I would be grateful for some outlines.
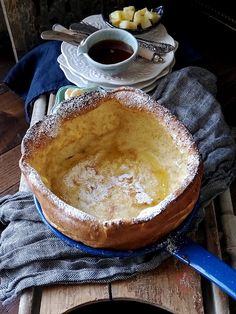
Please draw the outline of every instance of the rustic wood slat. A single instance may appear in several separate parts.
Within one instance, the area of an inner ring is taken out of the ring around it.
[[[23,99],[18,96],[12,92],[10,91],[5,91],[4,93],[0,94],[1,110],[2,111],[4,111],[14,115],[23,117],[24,113],[23,107],[24,109],[24,104]],[[5,86],[4,84],[1,85]]]
[[[38,287],[27,289],[25,291],[22,295],[20,299],[19,306],[18,314],[38,314],[39,312],[41,296],[41,289],[42,288]]]
[[[22,295],[20,299],[19,307],[19,311],[18,314],[38,314],[38,308],[39,307],[35,308],[36,299],[38,303],[40,303],[41,297],[41,288],[34,288],[34,287],[26,290]],[[37,122],[41,119],[42,119],[46,112],[47,108],[46,95],[42,95],[36,100],[34,104],[33,109],[30,126],[34,125]],[[21,174],[19,189],[19,191],[24,191],[26,192],[30,190],[24,177]]]
[[[28,127],[28,125],[25,120],[24,116],[24,112],[23,108],[24,108],[22,100],[18,97],[17,97],[12,93],[8,91],[3,92],[0,96],[0,101],[1,105],[0,112],[0,155],[20,144],[23,137]],[[5,85],[0,85],[3,86]]]
[[[24,122],[20,122],[20,120],[15,116],[4,112],[0,112],[0,154],[2,154],[20,144],[26,130],[26,125]]]
[[[20,181],[20,177],[18,181],[18,182],[12,186],[5,190],[1,193],[0,192],[0,197],[6,195],[12,195],[18,192],[19,188]]]
[[[4,20],[3,12],[2,11],[1,6],[0,9],[0,33],[3,32],[7,31],[6,24]]]
[[[34,105],[31,120],[30,126],[32,126],[41,119],[43,118],[46,113],[47,107],[46,99],[46,95],[42,95],[35,101]],[[24,177],[22,175],[20,181],[19,191],[29,191],[29,188]]]
[[[55,95],[51,93],[49,97],[48,107],[47,110],[47,114],[50,114],[53,106],[54,105],[56,96]]]
[[[229,255],[231,259],[231,263],[232,267],[236,268],[236,217],[234,213],[234,210],[230,192],[230,189],[228,189],[218,197],[220,202],[222,227],[225,235],[225,249],[226,251]]]
[[[92,303],[100,301],[109,301],[109,292],[107,284],[82,284],[80,285],[61,285],[46,287],[43,290],[42,297],[41,301],[40,314],[60,314],[86,304]]]
[[[18,162],[19,158],[20,160],[21,153],[20,149],[20,145],[19,145],[14,148],[0,156],[0,179],[1,177],[0,184],[0,193],[2,194],[7,190],[19,182],[20,174],[20,170]],[[6,169],[8,169],[7,173]]]
[[[221,253],[219,236],[216,218],[215,207],[213,202],[211,202],[207,207],[205,213],[205,218],[204,222],[205,226],[205,231],[207,246],[208,250],[220,258],[222,258]],[[214,308],[214,314],[228,314],[229,312],[229,308],[228,297],[219,287],[212,283],[210,284],[212,291],[212,297],[206,301],[209,303],[207,304],[211,303],[210,304],[209,308]]]

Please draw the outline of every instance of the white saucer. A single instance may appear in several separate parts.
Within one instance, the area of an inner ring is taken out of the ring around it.
[[[100,84],[125,85],[135,84],[140,82],[149,80],[156,77],[166,68],[171,64],[174,58],[174,52],[170,52],[164,56],[165,62],[156,64],[141,58],[137,58],[133,64],[128,68],[128,70],[119,74],[113,75],[100,71],[88,64],[86,59],[82,54],[79,58],[77,55],[77,47],[67,43],[63,42],[61,46],[61,50],[63,55],[66,59],[69,69],[78,74],[86,79]]]
[[[89,81],[85,79],[77,73],[68,68],[66,61],[63,55],[58,56],[58,61],[61,69],[64,73],[67,79],[74,84],[80,87],[95,86],[99,86],[107,90],[110,90],[116,87],[118,87],[117,85],[107,84],[96,83],[92,81]],[[148,92],[152,90],[156,87],[158,83],[158,79],[166,75],[171,71],[173,66],[174,66],[175,61],[174,59],[170,66],[164,69],[158,76],[153,79],[145,81],[146,82],[141,82],[134,84],[128,84],[125,86],[130,86],[134,88],[138,88],[144,90],[142,91]]]
[[[85,87],[86,84],[90,84],[94,86],[94,82],[86,79],[79,74],[79,72],[73,71],[73,70],[69,68],[66,58],[61,54],[57,59],[60,65],[60,66],[68,80],[69,80],[76,85]],[[148,87],[154,83],[161,77],[169,73],[173,66],[175,60],[173,60],[170,66],[164,69],[160,74],[153,78],[149,80],[144,81],[133,84],[126,84],[129,86],[136,88],[143,89],[147,87]],[[97,85],[101,86],[106,89],[111,89],[117,87],[117,85],[107,83],[99,84],[95,83]]]

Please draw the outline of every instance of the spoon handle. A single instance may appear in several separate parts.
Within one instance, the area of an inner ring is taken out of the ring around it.
[[[45,40],[53,40],[64,41],[75,45],[79,45],[81,41],[87,37],[87,35],[79,34],[72,34],[60,31],[50,30],[46,30],[48,31],[43,31],[41,34],[41,38]]]
[[[160,55],[161,54],[165,54],[174,50],[175,50],[175,47],[172,45],[167,43],[161,42],[148,41],[140,38],[137,38],[139,43],[139,46],[143,48],[148,49]]]

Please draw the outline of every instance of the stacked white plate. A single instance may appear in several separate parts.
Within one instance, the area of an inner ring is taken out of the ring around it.
[[[154,63],[139,57],[135,61],[125,72],[115,75],[110,75],[95,68],[88,64],[86,59],[83,55],[78,57],[76,46],[63,42],[61,46],[61,54],[57,59],[62,70],[69,81],[80,87],[96,86],[96,85],[108,90],[121,86],[129,86],[141,89],[148,92],[154,89],[158,83],[158,79],[170,72],[175,62],[174,51],[167,53],[164,57],[164,63]],[[146,39],[168,43],[177,47],[177,43],[167,32],[165,27],[160,23],[155,29],[146,33],[139,37]],[[84,21],[93,25],[99,28],[108,28],[100,15],[94,15],[86,18]]]

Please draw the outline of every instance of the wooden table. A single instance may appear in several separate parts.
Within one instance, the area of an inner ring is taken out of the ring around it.
[[[38,288],[28,289],[21,297],[19,309],[19,314],[41,313],[46,314],[62,313],[79,305],[100,300],[107,300],[128,299],[151,303],[175,313],[187,314],[192,313],[213,313],[220,314],[229,313],[228,299],[226,295],[214,285],[207,287],[208,282],[204,281],[197,273],[187,266],[180,263],[172,257],[154,271],[138,275],[132,279],[123,281],[118,281],[111,284],[60,285],[46,287],[42,289]],[[234,48],[225,49],[225,45],[219,46],[219,41],[212,40],[212,34],[216,33],[228,43],[232,43],[234,37],[223,28],[217,27],[215,23],[205,25],[203,17],[198,15],[182,30],[190,33],[190,38],[199,49],[205,60],[205,64],[200,64],[217,74],[218,80],[218,98],[223,107],[227,122],[233,126],[235,122],[235,114],[234,116],[236,82],[235,77],[236,69]],[[11,115],[14,110],[14,99],[15,95],[7,93],[3,100],[4,107],[2,111],[8,114],[2,115],[4,123],[8,120],[12,129],[7,129],[7,136],[1,133],[0,142],[5,149],[1,151],[0,162],[0,192],[6,194],[15,192],[18,187],[20,172],[18,166],[18,160],[20,156],[20,139],[25,130],[26,126],[20,122],[23,116],[17,108],[12,120]],[[223,236],[226,240],[223,248],[224,252],[229,251],[233,267],[236,267],[235,238],[231,222],[235,221],[234,210],[232,204],[229,189],[218,200],[209,206],[205,220],[205,229],[202,236],[206,239],[204,243],[211,252],[221,257],[220,240]],[[47,97],[43,96],[35,103],[32,123],[46,113],[48,104]],[[234,184],[232,196],[236,205],[236,189]],[[216,213],[221,226],[220,237],[216,218]],[[181,24],[181,19],[174,10],[177,22]],[[17,1],[1,1],[1,3],[9,3]],[[22,181],[21,189],[27,188]],[[188,14],[186,18],[192,19],[192,15]],[[13,48],[17,60],[17,51]],[[17,134],[17,138],[13,138],[12,134]],[[174,34],[175,28],[169,31]],[[50,105],[53,101],[53,96],[51,96]],[[4,125],[0,123],[0,131]]]

